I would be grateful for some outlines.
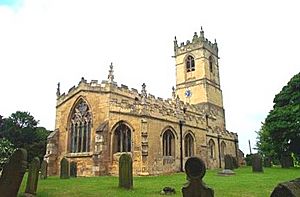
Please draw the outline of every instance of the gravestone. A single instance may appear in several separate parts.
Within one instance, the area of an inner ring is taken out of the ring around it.
[[[132,160],[131,156],[128,154],[122,154],[119,159],[119,187],[124,187],[122,188],[130,189],[133,187],[133,183]]]
[[[62,179],[66,179],[70,178],[69,173],[69,163],[67,159],[65,158],[63,158],[60,163],[60,168],[61,166],[60,171],[60,178]]]
[[[41,165],[41,169],[40,172],[41,170],[40,179],[47,179],[47,172],[48,164],[46,160],[43,160]]]
[[[252,171],[255,172],[263,172],[262,157],[258,154],[253,154],[252,157]]]
[[[25,193],[25,196],[35,196],[36,194],[38,183],[39,174],[40,166],[40,161],[38,157],[35,157],[30,164],[29,168],[27,181]]]
[[[264,160],[264,167],[272,167],[271,158],[269,157],[265,157]]]
[[[1,196],[10,197],[16,197],[25,172],[27,167],[27,151],[24,149],[17,149],[12,155],[9,159],[9,160],[4,166],[1,177],[0,178],[0,194]]]
[[[238,159],[237,158],[232,156],[233,164],[234,169],[237,169],[239,166]]]
[[[77,163],[73,161],[74,162],[70,162],[70,177],[72,177],[76,178],[77,176]]]
[[[290,155],[284,154],[281,156],[280,164],[281,162],[281,167],[283,168],[287,168],[294,167],[293,160],[293,159]]]
[[[187,178],[188,182],[183,186],[182,191],[183,197],[213,197],[214,195],[214,190],[206,186],[202,179],[203,179],[204,175],[205,175],[206,171],[205,163],[199,158],[195,157],[191,157],[186,161],[185,166],[185,171],[187,175]]]
[[[287,182],[279,183],[274,189],[271,195],[271,197],[299,197],[300,195],[300,178]]]
[[[232,156],[227,154],[224,156],[225,168],[226,169],[234,170],[232,169],[234,169],[234,160]]]

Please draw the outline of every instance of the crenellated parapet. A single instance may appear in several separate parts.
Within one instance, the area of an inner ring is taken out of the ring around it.
[[[216,40],[213,43],[206,38],[204,36],[204,32],[201,26],[201,28],[200,34],[199,36],[196,31],[193,36],[192,41],[188,40],[184,43],[185,42],[178,44],[177,39],[175,36],[174,45],[174,49],[175,57],[179,55],[183,54],[189,51],[192,51],[197,49],[204,48],[211,52],[212,53],[217,57],[218,57],[218,48]]]

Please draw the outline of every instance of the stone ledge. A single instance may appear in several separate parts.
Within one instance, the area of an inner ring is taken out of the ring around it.
[[[66,156],[67,158],[71,158],[84,157],[90,157],[94,154],[91,152],[84,152],[82,153],[67,153]]]

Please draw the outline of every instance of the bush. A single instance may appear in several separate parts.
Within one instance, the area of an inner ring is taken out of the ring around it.
[[[10,156],[11,156],[15,149],[13,144],[8,140],[6,138],[2,138],[1,140],[0,138],[0,169],[1,171],[4,165],[8,160]]]

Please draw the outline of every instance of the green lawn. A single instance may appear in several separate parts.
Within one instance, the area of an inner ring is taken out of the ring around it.
[[[178,173],[171,175],[156,176],[146,177],[134,177],[134,190],[127,190],[118,188],[118,177],[105,176],[99,177],[91,177],[87,178],[83,177],[64,180],[59,179],[59,177],[49,177],[45,180],[39,180],[37,196],[41,196],[66,197],[70,196],[74,197],[81,196],[87,197],[89,196],[106,197],[125,196],[132,197],[161,196],[160,192],[164,186],[175,187],[177,194],[172,196],[181,196],[181,187],[186,182],[184,173]],[[276,185],[280,182],[291,180],[300,177],[300,168],[284,169],[274,167],[272,168],[265,168],[263,173],[252,173],[251,168],[247,167],[243,167],[235,170],[236,174],[235,176],[227,177],[218,176],[217,173],[220,170],[208,170],[204,179],[205,183],[210,187],[214,189],[216,197],[225,197],[229,196],[244,197],[264,197],[269,196]],[[20,193],[25,192],[25,185],[27,177],[24,177],[22,185],[20,189]]]

